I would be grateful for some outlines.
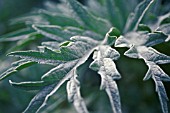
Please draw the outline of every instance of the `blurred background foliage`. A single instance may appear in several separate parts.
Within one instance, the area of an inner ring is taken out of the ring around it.
[[[10,78],[0,82],[0,113],[21,113],[26,107],[31,99],[35,94],[37,92],[27,92],[13,88],[10,85],[8,81],[10,79],[18,81],[26,80],[24,79],[27,78],[31,80],[36,79],[41,77],[37,75],[40,75],[44,73],[48,70],[48,67],[46,66],[36,65],[22,71],[19,73],[15,74],[15,76],[11,77]],[[43,2],[44,4],[45,0],[0,0],[0,36],[10,32],[18,29],[16,26],[14,27],[10,25],[9,24],[10,19],[14,18],[29,12],[35,8],[40,7],[38,8],[43,7]],[[13,60],[15,59],[7,58],[6,55],[7,51],[14,45],[16,44],[16,42],[12,43],[10,42],[2,42],[4,43],[0,43],[0,73],[1,73],[9,67],[10,67],[11,62],[15,61]],[[29,77],[24,76],[27,75],[28,72],[31,72]],[[37,71],[41,69],[42,68],[44,69],[41,71]],[[31,45],[29,48],[32,46],[34,47],[36,46]]]
[[[120,92],[122,105],[123,113],[161,113],[161,109],[158,98],[157,94],[155,92],[155,88],[154,84],[152,80],[147,81],[143,82],[143,78],[147,70],[147,67],[142,60],[137,60],[128,58],[122,55],[119,60],[116,62],[118,69],[122,75],[122,79],[118,81],[118,84]],[[21,71],[13,76],[10,77],[3,81],[0,81],[0,113],[21,113],[26,107],[31,99],[37,92],[27,92],[22,90],[16,89],[10,86],[8,80],[11,79],[17,82],[27,80],[38,80],[43,73],[47,72],[50,66],[42,65],[37,64]],[[45,0],[0,0],[0,36],[15,30],[19,28],[15,27],[9,25],[10,18],[11,19],[21,15],[25,14],[37,8],[43,8]],[[99,86],[100,76],[94,76],[94,71],[90,72],[86,76],[82,77],[82,94],[85,98],[88,95],[87,101],[88,105],[88,109],[94,113],[111,113],[110,104],[107,96],[104,91],[99,91]],[[11,46],[16,44],[15,42],[11,43],[7,42],[2,42],[4,43],[0,43],[0,74],[9,67],[12,61],[16,60],[12,58],[6,57],[6,56]],[[62,93],[52,98],[58,98],[58,101],[62,102],[59,104],[53,101],[54,105],[52,107],[56,108],[51,111],[49,109],[49,113],[51,112],[55,113],[57,110],[57,113],[63,112],[67,112],[71,111],[75,112],[71,106],[67,101],[59,100],[61,95],[64,99],[66,95],[62,95]],[[161,0],[162,8],[154,10],[160,14],[164,14],[170,11],[170,0]],[[154,47],[159,51],[166,54],[170,56],[170,43],[163,43],[165,44],[160,44]],[[161,65],[161,68],[170,76],[170,64]],[[35,49],[39,45],[39,41],[32,43],[25,48],[29,49]],[[166,87],[168,97],[170,98],[170,83],[165,83],[165,89]],[[117,48],[121,54],[123,54],[127,49],[121,49]],[[154,19],[155,14],[145,18]],[[142,0],[131,0],[137,4]],[[84,4],[85,4],[85,0],[78,0]],[[52,0],[57,3],[59,0]],[[169,109],[170,111],[170,103],[168,103]],[[93,85],[95,88],[91,89]],[[132,10],[134,8],[132,5]],[[95,104],[92,102],[95,101]]]

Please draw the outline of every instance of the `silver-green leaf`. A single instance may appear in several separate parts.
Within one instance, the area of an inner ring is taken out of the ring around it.
[[[115,80],[120,79],[121,77],[119,73],[116,68],[116,66],[113,60],[117,60],[119,57],[120,56],[118,52],[110,47],[108,46],[99,46],[94,53],[93,57],[94,61],[90,64],[90,68],[93,70],[98,72],[101,76],[101,84],[100,88],[105,90],[107,93],[109,97],[109,101],[110,100],[113,112],[117,113],[121,113],[121,107],[119,93]]]
[[[135,9],[134,13],[132,13],[130,14],[126,23],[125,30],[124,28],[124,33],[127,33],[128,31],[137,30],[138,26],[142,19],[144,15],[150,6],[153,2],[155,0],[145,0],[143,1],[139,4],[138,5]]]
[[[103,35],[107,33],[107,31],[111,28],[111,24],[106,20],[95,16],[93,15],[91,15],[93,14],[89,12],[88,9],[81,5],[78,1],[74,0],[67,0],[65,1],[69,3],[69,4],[76,13],[78,16],[82,21],[87,28],[98,33],[104,34]]]
[[[0,80],[2,80],[11,75],[17,72],[18,71],[19,71],[32,65],[37,64],[35,62],[24,60],[26,59],[21,59],[23,60],[20,60],[16,62],[13,63],[11,68],[10,68],[4,72],[0,75]]]

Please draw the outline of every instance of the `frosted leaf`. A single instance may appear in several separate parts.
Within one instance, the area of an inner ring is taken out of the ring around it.
[[[65,40],[69,40],[70,37],[77,35],[82,33],[82,30],[78,29],[76,30],[75,28],[74,31],[68,30],[70,29],[59,27],[61,26],[51,25],[33,25],[33,28],[39,33],[47,37],[57,41],[60,42]]]
[[[137,30],[137,28],[143,17],[146,12],[150,6],[153,2],[155,0],[146,0],[142,1],[140,4],[139,3],[135,9],[134,13],[130,13],[130,14],[127,20],[124,30],[125,33],[129,31],[136,30]]]
[[[61,64],[58,66],[52,69],[43,75],[41,79],[44,81],[47,81],[48,83],[48,81],[52,83],[54,82],[57,83],[62,79],[63,79],[66,74],[67,76],[67,72],[68,74],[70,70],[71,72],[71,69],[75,66],[78,61],[79,60],[74,60],[76,61],[73,61]]]
[[[31,101],[28,106],[24,111],[23,113],[38,113],[39,108],[43,103],[47,95],[54,89],[55,85],[55,84],[51,85],[44,87],[40,92],[39,90],[38,95],[37,93],[35,97],[34,95],[34,97]]]
[[[46,83],[43,81],[32,81],[22,82],[16,83],[18,82],[13,82],[10,80],[9,79],[9,83],[14,87],[28,91],[30,91],[39,90],[48,85],[50,84],[46,82]]]
[[[129,48],[131,46],[129,40],[127,40],[124,36],[120,36],[115,42],[115,47],[128,47]]]
[[[28,61],[24,59],[17,61],[12,64],[12,67],[7,70],[1,74],[0,75],[0,80],[2,80],[11,75],[17,72],[18,71],[19,71],[32,65],[37,64],[34,62]]]
[[[163,42],[165,42],[166,38],[167,40],[167,35],[166,35],[161,32],[148,33],[144,32],[130,32],[125,35],[126,40],[127,40],[129,41],[129,45],[142,46],[153,46]]]
[[[111,28],[111,24],[106,20],[102,18],[97,17],[93,15],[91,15],[93,14],[89,12],[88,9],[87,9],[78,2],[75,0],[66,0],[67,4],[68,2],[69,4],[74,11],[80,19],[81,19],[85,26],[89,27],[87,28],[89,29],[96,32],[103,34],[103,35],[107,33],[107,31]]]
[[[146,63],[149,68],[144,78],[144,80],[148,80],[149,78],[153,76],[159,78],[160,81],[170,81],[170,78],[159,66],[152,62],[148,61],[146,61]]]
[[[156,63],[159,64],[163,64],[170,63],[170,57],[157,51],[151,47],[147,47],[149,48],[142,46],[144,47],[139,47],[138,50],[140,54],[141,57],[147,61],[151,61]]]
[[[100,74],[101,78],[101,84],[100,88],[105,90],[107,93],[109,97],[109,101],[110,100],[113,112],[117,113],[121,113],[121,109],[119,93],[115,80],[120,79],[121,77],[119,73],[116,68],[116,66],[113,60],[117,60],[119,57],[119,53],[115,50],[107,46],[99,46],[94,53],[93,59],[95,60],[90,64],[90,68],[95,71],[96,71]]]
[[[76,109],[78,113],[89,113],[86,107],[85,102],[84,103],[82,96],[81,98],[80,89],[80,84],[78,80],[77,81],[77,76],[79,75],[77,75],[73,72],[74,75],[73,76],[70,80],[70,81],[67,82],[67,88],[68,100],[74,104],[75,108]]]
[[[166,24],[162,25],[156,29],[156,31],[160,31],[164,33],[165,34],[170,35],[170,23],[168,24]]]
[[[57,59],[62,59],[61,55],[58,55],[59,53],[58,54],[55,52],[46,48],[45,48],[44,52],[35,51],[29,50],[31,51],[20,51],[12,52],[7,55],[12,56],[13,56],[22,58],[28,60],[42,64],[46,64],[55,65],[63,62],[63,61]]]
[[[47,42],[43,42],[41,43],[43,47],[44,46],[50,49],[55,50],[59,50],[60,46],[59,48],[59,43],[55,41],[48,41]]]
[[[137,49],[137,47],[133,46],[131,46],[130,49],[125,52],[124,55],[129,57],[132,58],[139,58],[139,53]]]
[[[156,87],[156,91],[158,94],[161,105],[161,106],[163,113],[168,113],[168,109],[167,102],[169,100],[166,94],[166,92],[164,86],[162,82],[159,78],[160,77],[156,77],[154,76],[152,77],[155,83]]]

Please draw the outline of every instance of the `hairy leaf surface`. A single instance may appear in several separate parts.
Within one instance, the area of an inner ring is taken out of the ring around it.
[[[106,90],[107,93],[109,97],[113,112],[120,113],[121,113],[121,110],[120,99],[118,90],[117,85],[115,81],[116,79],[120,79],[120,75],[116,68],[115,64],[113,60],[117,60],[120,55],[119,54],[117,51],[108,46],[99,46],[95,52],[93,56],[94,61],[91,63],[90,68],[98,72],[101,76],[101,84],[100,88]]]
[[[168,98],[167,98],[165,89],[163,84],[162,81],[170,81],[170,77],[156,64],[163,64],[170,63],[170,56],[168,56],[159,52],[151,47],[160,43],[166,42],[167,38],[168,40],[168,35],[163,33],[164,32],[156,32],[152,33],[144,32],[130,32],[126,34],[125,37],[122,36],[117,39],[115,43],[115,46],[118,47],[128,47],[129,49],[123,54],[131,58],[135,58],[142,59],[144,60],[146,64],[149,68],[144,78],[144,80],[149,80],[147,79],[151,78],[154,80],[156,87],[156,91],[158,94],[162,109],[163,113],[168,113],[168,109],[167,104]]]

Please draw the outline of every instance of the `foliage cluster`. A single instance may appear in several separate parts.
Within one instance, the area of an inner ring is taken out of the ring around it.
[[[87,113],[95,108],[89,107],[91,103],[95,103],[94,95],[95,95],[96,87],[89,89],[80,90],[86,76],[90,75],[90,79],[94,76],[100,76],[99,80],[92,80],[93,82],[100,81],[100,89],[105,91],[108,96],[113,113],[122,113],[120,98],[121,99],[118,89],[117,83],[121,77],[122,73],[118,67],[119,63],[118,61],[121,56],[125,56],[130,58],[142,60],[144,64],[148,67],[148,69],[143,80],[147,80],[151,78],[154,81],[163,113],[168,113],[168,106],[167,104],[168,98],[162,81],[170,81],[170,77],[162,70],[159,64],[165,64],[170,63],[170,56],[157,51],[154,47],[162,43],[169,45],[168,41],[170,40],[170,14],[166,8],[162,8],[159,0],[145,0],[136,5],[137,3],[132,0],[128,2],[133,4],[128,6],[126,0],[91,0],[87,1],[87,8],[75,0],[64,0],[59,4],[55,5],[52,3],[48,2],[45,9],[39,9],[15,19],[11,20],[11,25],[15,26],[19,25],[23,27],[17,31],[5,35],[0,38],[0,42],[17,41],[16,45],[12,47],[9,51],[15,51],[8,53],[8,56],[13,56],[20,59],[12,64],[12,67],[7,70],[0,75],[0,80],[1,80],[25,68],[38,64],[51,66],[49,71],[42,75],[41,79],[21,82],[17,82],[9,81],[12,86],[18,88],[28,91],[36,91],[36,94],[24,111],[24,113],[46,112],[52,112],[57,106],[65,101],[67,96],[69,102],[73,103],[75,108],[78,113]],[[41,42],[41,46],[38,46],[38,50],[17,51],[29,45],[30,47],[37,43]],[[83,90],[90,90],[92,93],[82,95]],[[120,48],[126,49],[123,55]],[[134,11],[131,10],[136,6]]]

